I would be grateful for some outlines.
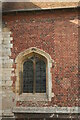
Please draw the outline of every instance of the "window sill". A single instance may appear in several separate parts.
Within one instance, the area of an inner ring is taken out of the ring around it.
[[[47,94],[45,93],[34,93],[36,94],[30,93],[22,93],[22,94],[17,96],[16,99],[22,101],[48,101]]]

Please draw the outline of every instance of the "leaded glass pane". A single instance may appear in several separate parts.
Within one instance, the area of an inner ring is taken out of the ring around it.
[[[45,62],[36,56],[33,56],[30,58],[25,62],[24,61],[23,68],[23,92],[26,93],[45,93],[46,91],[46,66]]]
[[[42,60],[37,60],[36,65],[36,93],[45,93],[46,91],[46,65],[44,61]]]
[[[23,67],[23,92],[26,93],[32,93],[33,91],[33,62],[31,60],[27,60],[29,61],[24,62]]]

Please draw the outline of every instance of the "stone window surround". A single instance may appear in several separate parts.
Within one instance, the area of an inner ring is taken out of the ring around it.
[[[51,101],[51,98],[54,97],[54,93],[52,93],[52,75],[50,71],[51,71],[52,64],[54,61],[52,60],[50,55],[44,51],[35,47],[32,47],[20,53],[19,54],[16,58],[15,62],[16,64],[16,71],[15,69],[16,77],[16,99],[18,100],[25,101],[23,100],[27,101],[31,100],[36,101],[34,100],[43,101]],[[33,53],[37,54],[39,55],[46,59],[47,62],[46,67],[47,67],[46,69],[47,71],[46,70],[47,74],[47,77],[46,75],[47,80],[46,85],[46,93],[35,93],[34,95],[31,93],[22,93],[22,89],[20,84],[22,84],[21,80],[20,79],[20,71],[22,74],[23,70],[23,66],[22,68],[24,62],[28,56],[32,54]]]

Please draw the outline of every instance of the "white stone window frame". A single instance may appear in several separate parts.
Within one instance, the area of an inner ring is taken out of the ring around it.
[[[32,47],[20,53],[19,54],[16,58],[15,62],[16,64],[16,71],[15,69],[16,77],[16,91],[15,89],[16,94],[16,98],[17,100],[26,101],[32,100],[36,101],[34,100],[41,101],[51,101],[51,99],[54,95],[54,93],[52,93],[52,72],[51,74],[52,62],[53,64],[54,60],[52,60],[51,56],[49,54],[42,50],[35,47]],[[22,68],[24,61],[29,54],[32,54],[30,53],[34,53],[39,55],[45,58],[47,62],[46,68],[47,72],[47,76],[45,77],[47,77],[46,84],[46,93],[34,93],[36,94],[30,93],[22,93],[22,89],[20,84],[22,84],[22,80],[20,80],[20,71],[24,71],[22,70],[23,66]]]

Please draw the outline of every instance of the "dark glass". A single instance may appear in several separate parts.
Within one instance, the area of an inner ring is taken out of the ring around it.
[[[37,60],[36,65],[36,93],[45,93],[46,91],[46,65],[44,61],[42,60]]]
[[[32,92],[37,93],[45,93],[46,91],[46,66],[45,62],[37,57],[34,56],[28,59],[28,60],[24,62],[23,67],[23,93],[34,93]],[[35,62],[35,66],[34,64]]]
[[[31,60],[27,60],[29,61],[24,62],[23,67],[23,92],[26,93],[32,93],[33,91],[33,62]]]

